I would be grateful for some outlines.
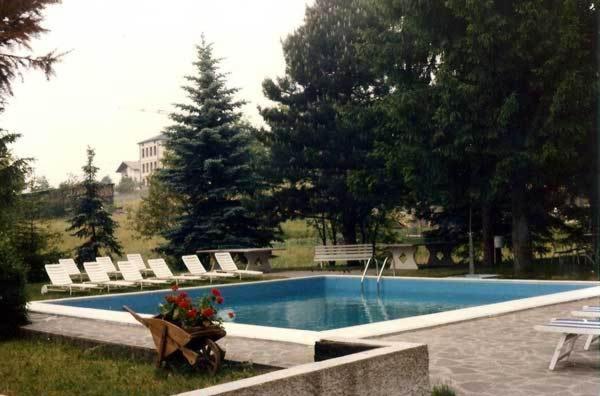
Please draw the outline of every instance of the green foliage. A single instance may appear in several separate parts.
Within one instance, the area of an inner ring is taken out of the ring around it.
[[[388,169],[397,171],[408,186],[415,204],[434,220],[456,223],[464,230],[470,207],[482,218],[477,228],[487,225],[483,237],[489,242],[493,233],[504,233],[512,225],[512,243],[517,271],[526,267],[531,263],[532,237],[541,247],[557,227],[565,228],[568,219],[575,215],[572,202],[575,197],[591,196],[594,155],[593,141],[598,72],[594,59],[598,11],[592,2],[566,0],[550,2],[528,1],[443,2],[391,1],[384,2],[389,23],[399,28],[372,40],[373,63],[388,77],[393,90],[381,105],[385,118],[379,139],[378,150],[386,159]],[[584,216],[579,218],[579,225],[589,223]],[[572,227],[569,231],[581,233],[581,227]],[[401,65],[403,73],[390,73]]]
[[[25,284],[26,278],[21,259],[13,247],[9,238],[5,233],[0,232],[0,311],[2,314],[2,320],[0,320],[0,338],[8,337],[16,335],[19,327],[27,322],[26,310],[26,306]]]
[[[12,82],[15,77],[22,76],[23,71],[29,69],[37,69],[44,72],[48,78],[53,72],[53,65],[60,59],[61,55],[54,52],[50,52],[42,56],[36,56],[32,54],[30,41],[46,31],[41,25],[44,12],[47,6],[59,2],[59,0],[30,0],[26,1],[0,2],[0,29],[3,33],[3,39],[0,43],[0,108],[3,108],[7,97],[12,95]]]
[[[25,275],[23,270],[21,258],[14,247],[14,225],[18,218],[17,211],[19,194],[24,187],[25,176],[28,169],[27,160],[15,158],[10,150],[9,145],[17,139],[19,135],[2,133],[0,135],[0,311],[2,315],[0,322],[0,338],[16,334],[19,326],[26,322],[26,316]]]
[[[101,179],[100,183],[105,184],[113,184],[113,182],[109,175],[106,175]]]
[[[165,185],[156,175],[152,175],[148,181],[148,195],[142,198],[140,205],[136,208],[127,209],[127,219],[131,228],[134,230],[137,237],[145,239],[150,239],[157,236],[162,235],[174,227],[177,218],[180,214],[180,204],[177,195],[168,190]]]
[[[225,75],[219,71],[218,62],[212,55],[212,46],[204,42],[197,48],[196,75],[185,77],[189,83],[185,88],[191,103],[177,105],[179,112],[170,115],[175,124],[166,129],[167,138],[166,147],[169,153],[163,162],[165,167],[158,171],[158,177],[169,191],[177,195],[181,210],[175,224],[162,234],[169,241],[161,250],[177,256],[203,248],[259,246],[269,244],[274,237],[275,229],[269,217],[255,203],[263,191],[264,187],[253,168],[252,153],[253,132],[247,124],[242,122],[239,110],[243,102],[235,101],[233,96],[238,90],[226,88]]]
[[[139,187],[139,183],[127,176],[123,176],[120,181],[116,188],[116,191],[122,194],[135,192],[134,191]]]
[[[44,264],[55,263],[64,255],[58,247],[62,241],[61,233],[51,230],[48,221],[44,219],[44,204],[39,195],[31,195],[21,200],[18,207],[17,221],[14,228],[14,244],[15,248],[23,260],[28,280],[35,282],[43,280],[47,278],[44,268]],[[31,191],[35,188],[36,180],[29,181]]]
[[[66,230],[74,233],[72,235],[85,240],[83,244],[76,248],[76,258],[77,262],[95,261],[96,257],[102,254],[113,254],[122,255],[121,246],[114,236],[114,231],[118,227],[104,206],[103,202],[99,195],[100,184],[96,180],[96,175],[98,168],[93,165],[93,160],[95,155],[94,150],[88,147],[87,152],[87,162],[83,169],[85,178],[82,183],[84,190],[83,194],[78,198],[74,213],[70,219],[71,226]]]
[[[456,392],[446,384],[441,384],[443,385],[437,385],[433,387],[431,394],[431,396],[456,396]]]
[[[397,203],[398,195],[388,187],[382,161],[372,155],[376,117],[370,106],[385,92],[385,86],[371,71],[371,64],[359,54],[358,48],[363,41],[362,29],[385,29],[369,7],[364,7],[362,1],[330,0],[317,0],[313,6],[307,7],[304,24],[284,40],[283,49],[287,66],[285,77],[276,80],[268,79],[263,82],[263,90],[268,99],[276,103],[274,107],[261,109],[261,114],[271,129],[261,135],[271,152],[269,170],[274,192],[271,198],[274,207],[287,218],[310,218],[324,243],[329,239],[336,243],[338,231],[347,243],[356,243],[358,233],[363,241],[371,241],[375,239],[392,199]]]

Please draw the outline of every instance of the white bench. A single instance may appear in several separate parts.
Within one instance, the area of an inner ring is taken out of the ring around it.
[[[323,268],[323,263],[345,261],[361,261],[366,263],[366,265],[373,259],[374,251],[372,244],[357,244],[355,245],[325,245],[315,246],[315,251],[314,262],[319,263],[320,267]]]

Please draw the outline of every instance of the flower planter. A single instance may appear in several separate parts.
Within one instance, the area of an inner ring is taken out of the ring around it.
[[[159,315],[152,318],[144,318],[140,316],[128,307],[124,305],[123,309],[130,313],[135,319],[150,330],[157,352],[157,367],[160,367],[163,361],[175,352],[180,351],[190,365],[205,369],[211,374],[216,373],[221,366],[226,352],[215,342],[223,337],[227,334],[222,327],[214,325],[199,327],[194,327],[184,328],[162,319]]]

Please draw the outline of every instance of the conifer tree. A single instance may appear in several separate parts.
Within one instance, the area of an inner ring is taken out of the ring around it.
[[[176,255],[193,252],[199,248],[248,247],[269,244],[274,235],[274,226],[255,208],[263,187],[253,168],[252,157],[253,129],[241,120],[240,108],[245,102],[235,100],[234,96],[238,89],[226,88],[226,75],[219,71],[219,60],[213,57],[212,45],[203,40],[197,48],[196,75],[185,77],[190,85],[183,87],[191,103],[175,105],[178,111],[170,116],[174,124],[166,129],[168,155],[164,161],[165,167],[160,170],[159,178],[166,188],[179,197],[181,201],[180,211],[173,227],[163,233],[168,242],[162,249],[165,253]]]
[[[82,168],[84,172],[84,179],[81,185],[83,188],[83,193],[78,199],[73,216],[70,220],[71,225],[66,231],[75,231],[72,235],[85,240],[83,244],[76,248],[76,258],[78,262],[93,261],[100,253],[122,255],[121,246],[114,236],[114,231],[118,226],[107,211],[99,194],[100,184],[96,179],[98,169],[93,163],[95,153],[93,149],[88,146],[87,153],[87,163]]]

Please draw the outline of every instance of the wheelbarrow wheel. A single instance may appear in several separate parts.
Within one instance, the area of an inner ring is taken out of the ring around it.
[[[209,339],[206,339],[204,344],[198,352],[199,356],[198,357],[197,366],[208,371],[212,376],[218,371],[222,364],[223,359],[222,352],[220,348],[217,343]]]

